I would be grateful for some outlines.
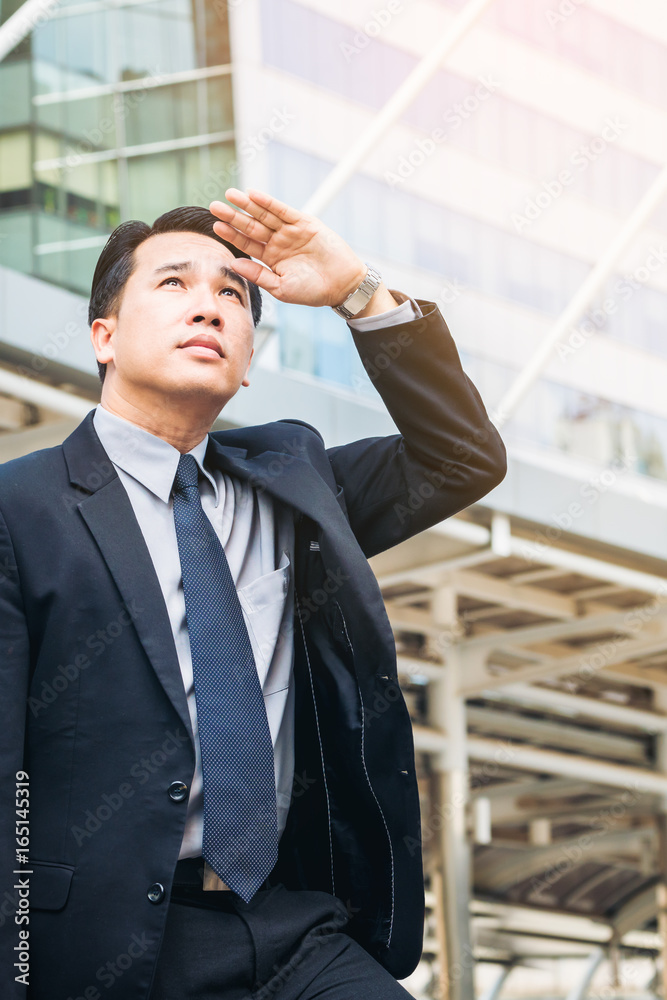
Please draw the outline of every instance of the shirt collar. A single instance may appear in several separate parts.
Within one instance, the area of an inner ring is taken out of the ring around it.
[[[165,503],[169,501],[181,453],[169,443],[126,419],[106,409],[101,403],[96,406],[93,420],[95,430],[105,450],[114,464],[139,482]],[[188,453],[194,457],[200,470],[213,487],[216,508],[219,500],[217,486],[214,478],[203,464],[208,442],[208,434]]]

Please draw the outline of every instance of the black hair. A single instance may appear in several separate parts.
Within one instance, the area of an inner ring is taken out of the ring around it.
[[[193,232],[211,237],[229,249],[235,257],[251,258],[246,253],[220,237],[212,228],[216,219],[209,210],[198,206],[189,206],[174,209],[162,215],[151,225],[135,220],[122,223],[112,232],[99,257],[93,276],[88,314],[88,322],[91,326],[95,319],[117,314],[125,287],[135,268],[135,250],[150,236],[172,232]],[[252,282],[248,281],[252,316],[255,327],[260,322],[262,305],[260,289]],[[106,372],[106,363],[98,363],[98,374],[103,384]]]

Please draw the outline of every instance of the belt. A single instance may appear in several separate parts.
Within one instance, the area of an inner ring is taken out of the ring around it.
[[[193,886],[203,890],[216,890],[230,892],[232,891],[217,875],[210,867],[203,857],[186,858],[178,861],[175,869],[173,881],[173,886]]]

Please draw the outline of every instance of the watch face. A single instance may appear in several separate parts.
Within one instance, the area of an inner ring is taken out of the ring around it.
[[[339,306],[333,307],[335,312],[347,319],[353,318],[364,309],[367,304],[381,282],[381,275],[374,269],[368,265],[368,271],[366,276],[359,287],[347,297],[344,303]]]

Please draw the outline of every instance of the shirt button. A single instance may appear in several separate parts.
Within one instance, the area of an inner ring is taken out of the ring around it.
[[[162,884],[156,882],[149,887],[147,894],[147,896],[150,902],[155,904],[159,903],[164,899],[165,891]]]
[[[168,792],[169,796],[173,801],[180,802],[187,798],[188,794],[188,787],[183,781],[173,781],[168,788]]]

